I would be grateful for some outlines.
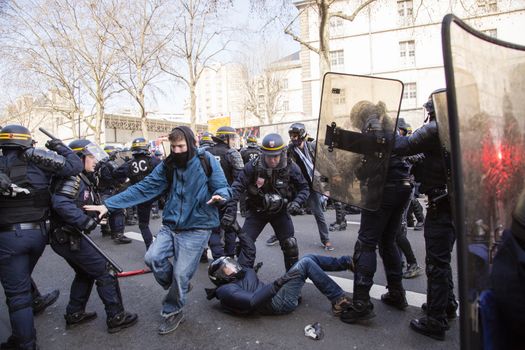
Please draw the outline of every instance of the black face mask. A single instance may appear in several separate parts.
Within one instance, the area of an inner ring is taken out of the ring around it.
[[[186,168],[188,161],[188,152],[183,152],[181,153],[171,153],[170,158],[171,156],[174,165],[178,168]]]
[[[303,141],[303,140],[299,138],[300,139],[296,139],[292,140],[292,144],[297,147],[300,147]]]

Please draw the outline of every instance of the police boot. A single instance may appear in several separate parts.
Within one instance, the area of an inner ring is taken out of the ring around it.
[[[418,319],[411,320],[410,325],[411,329],[419,333],[437,340],[443,341],[445,338],[445,334],[447,327],[446,321],[441,322],[433,317],[427,316],[426,317],[422,317]]]
[[[448,320],[451,320],[456,318],[457,316],[457,312],[458,304],[455,300],[448,303],[446,309],[446,316]],[[428,309],[427,303],[423,303],[421,306],[422,311],[426,314]]]
[[[17,350],[18,348],[18,346],[15,337],[11,335],[7,340],[6,342],[0,344],[0,350]]]
[[[370,301],[360,300],[354,300],[352,304],[347,308],[343,310],[340,317],[343,322],[352,324],[357,322],[362,321],[368,320],[376,316],[373,310],[374,306]]]
[[[112,233],[112,238],[115,243],[120,244],[127,244],[132,242],[132,240],[124,235],[124,233]]]
[[[55,290],[45,295],[41,295],[33,299],[32,303],[33,315],[37,315],[41,313],[48,307],[54,303],[55,303],[59,296],[60,292],[59,290]]]
[[[381,295],[381,301],[386,304],[390,306],[392,306],[400,310],[404,310],[408,305],[406,297],[406,293],[404,289],[394,288],[389,288],[387,293]]]
[[[123,311],[108,319],[107,320],[107,329],[109,333],[115,333],[132,326],[136,324],[138,320],[138,315],[134,313],[130,313],[126,311]]]
[[[95,312],[89,312],[81,311],[70,314],[63,315],[66,321],[66,329],[69,329],[88,322],[97,318],[97,313]]]

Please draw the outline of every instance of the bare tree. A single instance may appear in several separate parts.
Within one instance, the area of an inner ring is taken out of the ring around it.
[[[110,37],[108,44],[116,50],[121,58],[120,74],[118,76],[118,84],[127,91],[138,104],[143,136],[148,139],[146,100],[146,90],[152,92],[155,88],[155,81],[162,72],[159,62],[164,62],[168,43],[172,40],[174,33],[174,27],[169,25],[167,13],[170,13],[167,0],[141,0],[136,2],[111,0],[108,15],[110,22],[101,21],[99,25],[105,27]],[[112,8],[118,8],[118,11],[111,11]],[[106,18],[97,18],[98,21]]]
[[[278,111],[282,109],[281,93],[283,89],[283,72],[279,68],[279,62],[276,60],[272,62],[271,58],[278,55],[271,53],[276,51],[271,49],[263,43],[260,43],[259,49],[246,50],[251,53],[250,57],[243,58],[243,82],[245,94],[244,105],[245,109],[258,119],[261,124],[271,124],[275,122],[275,117]]]
[[[229,31],[226,25],[218,23],[220,19],[218,15],[225,8],[231,5],[231,0],[216,0],[212,1],[202,0],[177,0],[178,18],[176,23],[174,39],[169,47],[171,60],[166,64],[160,62],[162,69],[187,85],[190,93],[190,108],[191,128],[195,131],[196,121],[196,86],[204,69],[208,67],[212,60],[227,48],[231,40],[224,37]]]
[[[79,72],[67,51],[63,47],[49,27],[47,7],[43,7],[36,11],[36,3],[26,2],[21,6],[18,1],[12,1],[4,10],[4,16],[5,20],[1,29],[2,33],[2,49],[3,63],[7,68],[4,78],[9,86],[15,86],[36,96],[42,96],[39,102],[44,102],[48,107],[60,113],[74,125],[74,120],[80,116],[80,105],[75,97],[75,93],[79,87]],[[78,137],[76,129],[72,127],[74,136]],[[56,104],[56,96],[60,96],[60,103]]]
[[[297,2],[293,0],[281,0],[276,3],[265,0],[251,0],[252,8],[256,11],[263,13],[269,14],[269,22],[277,21],[283,25],[284,31],[305,48],[318,54],[320,59],[320,76],[329,71],[331,67],[330,56],[330,37],[329,33],[330,25],[330,20],[337,17],[350,22],[354,20],[356,16],[377,0],[365,0],[351,1],[352,5],[347,5],[344,7],[336,7],[341,0],[314,0]],[[311,40],[298,32],[297,27],[300,27],[298,22],[307,14],[316,14],[318,23],[318,39],[317,44],[313,44]]]

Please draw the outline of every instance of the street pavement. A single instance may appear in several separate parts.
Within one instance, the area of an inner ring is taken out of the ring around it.
[[[155,281],[151,273],[119,279],[126,310],[140,314],[138,324],[119,333],[111,335],[106,332],[104,307],[94,288],[86,310],[98,312],[98,319],[67,331],[63,317],[69,296],[69,288],[74,276],[73,269],[48,246],[36,267],[33,276],[42,293],[58,288],[62,291],[57,302],[35,319],[38,341],[41,349],[226,349],[437,349],[459,349],[459,320],[453,320],[445,341],[437,341],[418,334],[408,328],[411,319],[422,315],[419,306],[425,300],[426,279],[424,275],[404,282],[410,306],[403,312],[382,304],[378,299],[380,294],[386,292],[384,271],[379,257],[372,294],[376,317],[366,323],[351,325],[343,323],[331,314],[329,301],[309,282],[302,290],[303,303],[292,314],[281,316],[265,316],[239,317],[222,312],[217,300],[207,301],[204,288],[213,286],[207,276],[207,265],[201,263],[192,281],[193,289],[188,296],[184,322],[172,333],[162,336],[157,334],[157,327],[161,320],[160,305],[165,292]],[[301,256],[309,253],[335,256],[352,255],[359,225],[359,215],[346,216],[349,223],[346,231],[329,233],[336,250],[330,252],[324,251],[321,245],[315,221],[311,214],[293,217]],[[90,236],[127,271],[145,267],[143,260],[145,246],[140,240],[138,226],[126,226],[129,236],[134,238],[133,243],[126,245],[116,245],[108,238],[102,237],[97,229]],[[284,273],[284,264],[281,250],[278,245],[269,247],[264,244],[273,231],[269,224],[257,240],[257,261],[265,262],[259,273],[261,280],[270,282]],[[424,246],[423,231],[409,230],[408,235],[420,265],[424,267]],[[10,333],[9,320],[4,298],[1,292],[0,305],[0,341],[5,341]],[[304,326],[319,321],[325,333],[323,340],[316,341],[304,336]],[[349,271],[329,273],[347,292],[352,292],[353,275]],[[157,233],[162,220],[151,220],[151,231]],[[326,215],[328,223],[335,221],[334,210],[327,210]],[[455,253],[453,259],[453,271],[457,272]]]

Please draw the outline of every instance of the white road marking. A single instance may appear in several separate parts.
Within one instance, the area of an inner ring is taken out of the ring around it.
[[[410,291],[406,291],[406,297],[409,305],[416,307],[420,307],[422,303],[426,302],[426,294],[419,293]],[[353,280],[329,275],[344,291],[351,293],[353,292]],[[372,298],[380,300],[381,295],[387,292],[387,289],[383,286],[374,284],[370,291],[370,295]],[[142,234],[133,231],[129,231],[124,234],[131,239],[143,242]],[[212,260],[211,252],[208,248],[208,258]],[[313,283],[308,278],[307,283]]]
[[[409,291],[407,289],[406,294],[407,301],[410,306],[420,307],[422,303],[426,302],[426,294]],[[351,293],[353,292],[353,280],[329,275],[344,291]],[[370,294],[371,298],[380,300],[382,294],[387,292],[386,286],[376,285],[374,284],[370,290]],[[313,283],[308,278],[307,283]]]

